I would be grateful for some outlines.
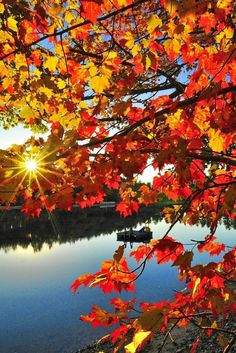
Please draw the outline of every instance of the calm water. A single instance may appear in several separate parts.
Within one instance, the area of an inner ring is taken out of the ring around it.
[[[69,226],[69,220],[63,227],[63,220],[54,219],[54,235],[47,225],[48,237],[43,226],[31,225],[31,234],[28,229],[19,231],[23,247],[20,244],[20,240],[12,240],[12,235],[5,230],[6,238],[1,240],[0,261],[0,353],[65,353],[74,352],[107,332],[102,329],[93,329],[87,324],[79,320],[80,315],[87,313],[94,303],[107,308],[107,298],[116,297],[116,293],[105,297],[97,288],[87,289],[81,289],[77,295],[73,295],[69,288],[74,279],[81,274],[98,270],[102,260],[111,258],[119,244],[116,240],[116,228],[122,228],[125,224],[119,221],[120,225],[108,215],[97,217],[87,216],[77,224],[77,234],[75,234],[75,225],[71,220],[73,231]],[[166,265],[157,266],[153,260],[137,283],[137,294],[122,294],[123,298],[139,297],[141,301],[150,300],[161,300],[172,296],[174,289],[178,290],[185,285],[178,282],[176,269]],[[188,227],[181,224],[176,226],[171,235],[181,241],[187,242],[191,239],[201,239],[208,233],[207,226],[200,226]],[[158,216],[149,223],[155,239],[161,237],[167,228],[167,224]],[[234,244],[235,229],[226,230],[225,225],[220,225],[217,231],[218,238],[229,245]],[[143,224],[145,217],[139,222],[138,218],[131,220],[129,224],[139,227]],[[208,260],[207,255],[201,254],[197,260],[203,262]],[[69,235],[70,242],[66,242],[66,230]],[[108,230],[102,226],[108,223]],[[126,254],[131,249],[127,245]],[[60,236],[56,233],[60,227]],[[53,237],[59,238],[57,243]],[[82,233],[78,232],[79,226]],[[87,239],[85,236],[87,228]]]

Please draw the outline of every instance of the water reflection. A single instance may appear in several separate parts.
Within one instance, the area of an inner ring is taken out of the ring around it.
[[[94,273],[99,269],[102,261],[111,258],[118,245],[116,241],[117,231],[130,228],[139,229],[147,220],[150,224],[154,239],[161,237],[169,226],[163,221],[159,211],[154,209],[144,209],[141,214],[124,220],[112,211],[106,212],[75,212],[71,213],[57,212],[50,218],[45,212],[40,219],[26,220],[20,212],[3,213],[0,225],[0,239],[1,243],[0,260],[0,280],[1,284],[0,299],[0,353],[7,353],[63,353],[75,352],[80,348],[107,333],[105,327],[97,330],[90,329],[87,324],[79,320],[79,316],[88,313],[95,302],[109,311],[108,301],[111,296],[106,297],[96,288],[82,288],[75,297],[68,289],[76,277],[85,273]],[[164,300],[171,297],[175,290],[183,289],[184,283],[179,283],[177,269],[168,263],[157,267],[155,258],[148,265],[143,274],[136,283],[136,293],[122,293],[122,298],[127,300],[136,295],[141,301]],[[190,235],[196,239],[201,239],[209,232],[203,220],[200,227],[188,227],[178,223],[171,234],[174,238],[184,242]],[[228,242],[233,242],[234,235],[232,231],[226,231],[225,228],[235,227],[235,223],[226,219],[221,221],[226,225],[218,228],[218,236]],[[204,252],[195,260],[204,263],[209,260]],[[137,265],[133,259],[128,259],[131,268]],[[124,250],[127,257],[130,250],[129,246]]]
[[[92,210],[76,210],[69,212],[58,211],[48,214],[45,211],[38,219],[26,219],[24,215],[18,211],[9,211],[1,214],[0,233],[0,247],[6,251],[12,249],[16,249],[19,245],[24,248],[31,246],[35,252],[40,251],[45,243],[50,249],[54,243],[59,243],[74,242],[79,239],[89,239],[93,237],[97,237],[103,234],[109,234],[114,231],[118,231],[126,228],[135,227],[140,223],[144,223],[151,220],[154,211],[150,209],[145,209],[137,216],[135,215],[125,219],[121,219],[118,213],[113,210],[90,209]],[[155,216],[156,222],[162,218],[159,212]]]
[[[157,225],[163,218],[159,209],[152,207],[147,208],[143,208],[139,214],[126,218],[121,218],[113,209],[103,210],[96,208],[89,210],[73,210],[72,212],[58,211],[48,214],[43,212],[40,218],[30,219],[26,219],[25,215],[17,210],[0,212],[0,248],[7,252],[10,250],[18,249],[19,246],[32,252],[39,252],[46,246],[50,249],[54,244],[73,243],[80,239],[89,239],[114,232],[118,232],[124,229],[128,229],[135,228],[145,223],[152,222]],[[224,225],[226,229],[236,228],[236,221],[225,217],[219,222]],[[206,220],[202,219],[197,223],[203,227],[210,227]]]

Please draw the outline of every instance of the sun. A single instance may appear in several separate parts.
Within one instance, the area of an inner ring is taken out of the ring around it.
[[[38,165],[37,161],[33,159],[28,159],[30,160],[26,160],[25,163],[25,167],[28,171],[32,171],[32,172],[37,170]]]

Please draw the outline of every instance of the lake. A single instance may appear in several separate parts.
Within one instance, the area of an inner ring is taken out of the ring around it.
[[[105,334],[106,330],[102,328],[92,329],[90,325],[80,321],[80,315],[88,313],[93,304],[97,304],[107,309],[107,298],[117,297],[117,292],[106,296],[97,288],[83,288],[74,296],[69,287],[80,274],[98,271],[103,260],[112,258],[114,252],[120,244],[116,240],[117,231],[131,226],[138,229],[148,220],[153,233],[153,238],[160,238],[168,228],[168,224],[163,220],[157,210],[151,210],[125,220],[121,219],[111,211],[92,213],[74,211],[73,213],[59,212],[52,215],[43,215],[40,219],[27,221],[22,214],[16,211],[2,212],[0,230],[0,281],[1,285],[0,298],[0,353],[71,353],[88,344]],[[144,273],[136,283],[136,293],[122,293],[121,297],[126,299],[137,296],[141,301],[163,300],[172,297],[175,290],[179,290],[184,287],[184,283],[179,283],[177,270],[168,264],[156,266],[155,261],[150,261]],[[208,234],[208,227],[203,223],[192,227],[178,224],[169,235],[185,243],[192,239],[201,239]],[[228,245],[233,245],[235,234],[235,224],[226,219],[218,228],[216,234],[220,241],[224,241]],[[202,262],[208,261],[208,255],[204,253],[198,255],[196,260]],[[127,243],[126,254],[131,250]],[[130,266],[134,264],[130,259]]]

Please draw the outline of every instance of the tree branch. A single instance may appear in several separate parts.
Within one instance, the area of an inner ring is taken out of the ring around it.
[[[20,47],[0,57],[0,60],[3,60],[12,55],[16,53],[25,51],[25,49],[30,48],[30,47],[39,43],[49,38],[54,37],[61,36],[72,31],[73,30],[79,28],[88,24],[91,24],[91,21],[87,20],[86,20],[81,23],[72,26],[62,30],[58,31],[56,31],[53,33],[45,35],[38,39],[30,43]],[[97,17],[97,22],[101,22],[106,20],[117,15],[135,7],[142,4],[146,2],[149,2],[151,0],[139,0],[131,4],[111,12],[105,15],[98,18]]]
[[[98,145],[107,142],[112,141],[115,137],[120,136],[125,136],[130,132],[134,130],[138,127],[151,120],[151,116],[148,116],[144,118],[139,120],[133,124],[122,130],[121,131],[121,132],[103,139],[97,140],[93,140],[85,144],[81,145],[81,147],[90,147]],[[201,97],[201,93],[200,93],[195,96],[191,98],[181,101],[180,101],[175,105],[174,109],[183,108],[191,105],[205,99],[205,97]],[[230,92],[235,92],[236,90],[236,85],[232,85],[232,86],[227,87],[220,90],[216,93],[214,91],[214,96],[217,96],[226,94]],[[167,114],[169,114],[173,111],[173,107],[167,107],[155,113],[155,117],[156,119],[161,117]]]

